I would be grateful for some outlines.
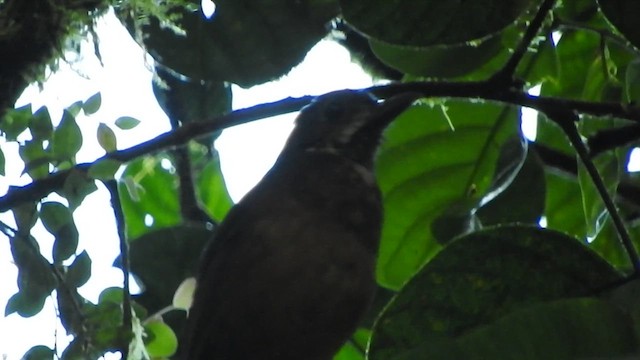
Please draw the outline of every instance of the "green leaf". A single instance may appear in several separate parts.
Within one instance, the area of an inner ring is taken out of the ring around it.
[[[46,202],[41,204],[40,213],[40,217],[45,227],[55,238],[53,249],[53,255],[54,263],[59,264],[74,254],[77,248],[78,242],[78,233],[69,209],[60,203],[56,202]]]
[[[53,134],[51,146],[53,154],[59,161],[73,159],[78,151],[80,150],[83,141],[80,129],[76,122],[74,115],[71,112],[64,110],[61,122],[55,129]]]
[[[105,289],[100,293],[99,298],[99,303],[108,302],[112,302],[117,304],[121,304],[123,301],[123,289],[119,287],[110,287]]]
[[[333,360],[365,360],[365,353],[371,333],[371,330],[362,328],[356,330],[349,342],[344,344],[337,354],[334,356]]]
[[[550,81],[543,83],[540,94],[548,96],[560,96],[574,98],[580,98],[584,95],[596,92],[597,90],[588,88],[593,86],[586,81],[592,68],[593,59],[601,56],[602,52],[599,34],[583,31],[572,31],[570,30],[565,32],[555,48],[556,64],[558,68],[558,76],[557,81]]]
[[[72,222],[73,221],[71,213],[67,207],[62,204],[58,202],[43,202],[40,209],[39,215],[46,229],[52,234],[59,230],[62,227]]]
[[[49,154],[43,148],[42,142],[29,140],[24,142],[19,148],[19,154],[25,164],[24,172],[25,172],[34,179],[38,179],[43,178],[49,175],[49,167],[51,159]]]
[[[174,30],[162,24],[154,18],[150,18],[150,23],[145,28],[144,46],[154,58],[162,59],[162,65],[195,81],[208,80],[216,82],[225,81],[248,87],[281,77],[302,61],[309,50],[327,34],[328,28],[326,24],[340,13],[337,1],[331,0],[298,2],[294,4],[287,0],[273,0],[266,2],[259,2],[247,0],[217,0],[215,16],[207,20],[201,12],[188,9],[174,10],[180,17],[176,24],[189,35],[176,34]],[[133,33],[135,26],[129,26],[129,30]]]
[[[92,261],[85,249],[75,258],[72,264],[68,267],[66,275],[66,280],[68,284],[77,288],[83,285],[90,279],[91,275],[91,267]]]
[[[195,277],[189,277],[184,280],[178,287],[173,297],[172,302],[172,306],[178,309],[182,309],[186,311],[190,309],[193,300],[193,296],[196,288],[196,281]]]
[[[387,65],[406,74],[430,78],[438,77],[451,78],[466,74],[476,69],[498,54],[503,46],[500,36],[494,36],[477,44],[463,44],[452,46],[443,46],[423,48],[396,46],[374,39],[370,40],[371,49],[375,55]]]
[[[582,209],[582,200],[580,189],[575,178],[571,178],[551,173],[547,173],[546,177],[547,187],[547,194],[545,202],[545,216],[547,220],[547,227],[556,230],[561,231],[580,239],[586,239],[586,231],[584,214],[577,209]]]
[[[22,357],[23,360],[53,360],[55,353],[52,349],[46,346],[42,345],[37,345],[28,350]]]
[[[130,244],[130,269],[143,284],[145,291],[137,298],[138,302],[151,312],[157,311],[172,303],[174,295],[176,291],[185,278],[194,276],[202,250],[213,233],[205,228],[188,226],[175,226],[154,231],[132,240]],[[113,265],[121,267],[120,257]]]
[[[5,112],[5,116],[0,119],[0,132],[4,133],[8,141],[15,141],[22,132],[28,128],[29,121],[32,117],[32,109],[30,104]]]
[[[458,205],[464,205],[470,215],[474,209],[491,189],[497,162],[502,144],[510,138],[521,136],[519,128],[519,113],[517,109],[490,104],[466,103],[455,101],[449,101],[441,106],[420,105],[411,107],[396,119],[385,133],[385,140],[378,155],[376,166],[378,182],[383,194],[385,216],[377,265],[377,280],[382,286],[397,289],[413,275],[425,261],[434,256],[441,248],[433,233],[433,221],[442,215],[447,214]],[[456,213],[459,218],[465,219],[464,214]]]
[[[93,163],[90,167],[87,172],[87,176],[93,179],[102,180],[109,180],[114,179],[116,173],[122,165],[121,161],[110,159],[106,159],[102,160],[99,160]]]
[[[505,226],[488,229],[462,237],[454,241],[423,267],[417,275],[412,278],[386,308],[377,320],[369,349],[371,359],[382,359],[414,349],[423,343],[445,338],[455,338],[480,326],[486,325],[514,311],[536,303],[589,295],[622,280],[622,276],[601,258],[574,239],[558,232],[534,227]]]
[[[20,289],[21,297],[20,301],[30,306],[38,305],[45,302],[44,300],[56,286],[57,282],[53,274],[50,263],[41,255],[38,244],[32,237],[20,234],[10,240],[10,246],[15,265],[18,267],[18,288]],[[36,310],[41,310],[41,307]]]
[[[128,164],[121,177],[123,181],[118,183],[121,202],[126,224],[125,225],[127,239],[134,239],[145,233],[157,229],[175,225],[181,221],[181,215],[178,201],[177,186],[177,175],[162,167],[160,159],[150,157],[134,160]],[[151,224],[145,224],[146,218],[153,219]]]
[[[393,1],[378,0],[365,2],[356,0],[339,0],[346,21],[368,36],[391,44],[411,46],[422,46],[459,44],[483,38],[499,31],[511,24],[533,4],[538,2],[525,0],[502,2],[475,0],[462,3],[456,2],[433,0],[426,0],[418,2],[409,0]]]
[[[105,123],[100,123],[97,129],[97,139],[99,144],[107,153],[112,152],[117,150],[117,140],[115,134],[111,128],[109,128]]]
[[[54,234],[55,240],[53,247],[53,258],[55,263],[59,264],[73,255],[77,249],[78,243],[78,233],[74,223],[70,223],[63,226]]]
[[[67,112],[74,118],[79,114],[82,109],[83,105],[83,102],[80,100],[78,100],[65,109],[65,112]]]
[[[30,121],[29,126],[32,136],[34,140],[43,141],[51,139],[53,132],[53,127],[51,118],[47,107],[43,106],[36,111]]]
[[[97,92],[86,100],[84,102],[82,106],[83,111],[87,115],[91,115],[95,113],[100,109],[101,103],[101,93]]]
[[[8,301],[5,308],[5,317],[15,312],[22,317],[27,318],[31,317],[39,313],[43,309],[46,298],[48,294],[44,295],[41,293],[20,290],[20,291],[12,296]]]
[[[86,196],[97,190],[97,187],[94,180],[89,177],[87,173],[81,170],[71,169],[66,178],[65,179],[62,189],[57,191],[60,195],[66,198],[69,203],[69,208],[73,211],[82,203]]]
[[[147,322],[144,327],[148,338],[145,342],[147,353],[152,357],[167,357],[171,356],[176,352],[178,345],[177,337],[171,328],[163,322],[158,320]]]
[[[519,168],[515,176],[499,194],[488,202],[484,204],[478,209],[477,214],[484,226],[510,223],[537,224],[544,212],[546,188],[545,174],[542,162],[531,149],[526,149],[526,158]],[[511,162],[520,160],[520,155],[511,153],[508,149],[503,149],[500,162]],[[498,165],[498,170],[494,178],[499,179],[503,176],[509,176],[509,169],[503,167],[502,170],[507,172],[499,173],[502,166]]]
[[[19,232],[24,234],[28,234],[33,226],[34,226],[38,219],[36,205],[36,203],[32,202],[25,202],[12,208],[12,212],[16,223],[16,226]]]
[[[123,116],[116,119],[115,124],[117,127],[123,130],[127,130],[135,128],[140,122],[139,120],[132,117],[127,116]]]
[[[404,360],[415,359],[517,359],[526,360],[549,359],[628,359],[636,357],[638,353],[637,335],[630,317],[615,306],[600,300],[588,298],[577,298],[537,304],[519,309],[487,325],[479,327],[452,340],[426,341],[416,348],[394,359]]]
[[[207,163],[197,179],[197,186],[196,191],[199,198],[210,217],[218,222],[222,220],[233,205],[233,202],[227,190],[225,181],[220,168],[220,162],[217,151],[213,150],[214,152],[212,158]]]

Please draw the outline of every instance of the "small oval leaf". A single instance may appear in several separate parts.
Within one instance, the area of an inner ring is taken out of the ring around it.
[[[88,98],[83,104],[82,106],[83,110],[86,115],[91,115],[95,113],[100,109],[101,103],[101,94],[102,93],[98,92],[97,93]]]
[[[117,140],[115,134],[111,128],[109,128],[105,123],[100,123],[97,129],[97,139],[99,144],[107,153],[112,152],[117,150]]]
[[[61,121],[54,131],[52,139],[52,149],[55,157],[60,160],[66,160],[74,157],[76,153],[80,150],[83,141],[80,129],[76,122],[75,118],[71,112],[65,110]]]
[[[39,215],[45,227],[50,233],[54,233],[63,226],[67,224],[72,221],[72,217],[71,213],[67,207],[62,204],[58,202],[43,202],[40,208]]]
[[[120,161],[111,159],[106,159],[97,161],[91,165],[87,173],[87,175],[91,178],[99,180],[112,180],[122,164]]]
[[[36,111],[31,119],[29,126],[32,135],[34,140],[40,140],[38,141],[48,140],[51,138],[53,131],[53,127],[49,112],[47,107],[43,106]]]
[[[196,286],[196,279],[193,277],[189,277],[182,282],[179,286],[174,295],[172,303],[175,308],[186,310],[188,311],[190,308],[193,300],[193,296]]]
[[[77,249],[78,243],[78,232],[74,223],[69,223],[58,230],[56,234],[54,234],[55,240],[53,247],[53,256],[54,262],[58,264],[67,259],[73,255]]]
[[[139,120],[132,117],[126,116],[122,116],[115,121],[115,125],[119,128],[123,130],[127,130],[135,128],[140,122]]]
[[[84,251],[77,256],[72,264],[69,266],[66,277],[68,283],[75,287],[79,287],[83,285],[88,281],[91,276],[91,267],[92,261],[85,249]]]
[[[31,317],[39,313],[44,306],[44,303],[48,294],[43,294],[38,292],[24,291],[19,291],[10,298],[5,308],[5,317],[15,312],[22,317],[27,318]]]

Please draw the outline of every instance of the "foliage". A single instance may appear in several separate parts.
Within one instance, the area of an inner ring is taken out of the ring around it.
[[[211,141],[226,126],[299,109],[309,98],[291,99],[231,113],[229,82],[248,87],[280,77],[301,61],[308,50],[329,33],[328,23],[346,34],[340,41],[372,75],[401,74],[402,81],[369,89],[381,97],[407,91],[421,92],[426,98],[408,109],[389,128],[377,159],[377,176],[384,198],[385,218],[377,268],[380,297],[367,320],[335,358],[341,360],[365,358],[377,359],[486,358],[504,359],[637,357],[640,351],[637,294],[640,179],[626,169],[632,149],[640,142],[639,74],[640,34],[634,21],[640,14],[640,5],[635,0],[523,0],[508,2],[477,0],[463,2],[415,1],[312,0],[263,2],[220,0],[211,19],[203,15],[197,2],[110,1],[130,31],[156,59],[155,93],[171,120],[172,133],[120,151],[113,130],[101,123],[95,140],[80,132],[75,118],[81,112],[90,115],[100,107],[100,94],[72,105],[54,122],[46,108],[3,109],[0,130],[8,142],[30,133],[30,140],[18,141],[25,172],[34,182],[11,190],[0,199],[0,211],[13,211],[16,229],[1,223],[0,229],[9,238],[18,273],[19,290],[5,307],[5,316],[15,312],[26,318],[39,312],[54,289],[61,322],[75,340],[59,356],[64,359],[96,358],[107,351],[120,351],[131,359],[171,357],[179,345],[176,335],[184,324],[185,285],[179,285],[191,276],[202,247],[231,205]],[[140,296],[130,296],[128,286],[105,289],[96,305],[86,300],[76,290],[92,276],[90,255],[77,249],[79,235],[71,213],[95,189],[98,180],[110,190],[123,253],[115,262],[126,275],[133,272],[146,288]],[[54,237],[52,264],[42,254],[30,231],[38,219]],[[94,162],[78,164],[75,157],[84,142],[96,141],[108,154]],[[520,129],[523,107],[539,110],[536,140],[526,139]],[[35,344],[24,358],[54,359],[54,349]],[[126,116],[114,122],[121,130],[136,127],[138,120]],[[13,31],[0,15],[0,41]],[[67,202],[43,201],[50,192],[58,192]],[[4,173],[4,155],[0,151],[0,175]],[[15,93],[0,103],[13,103]],[[0,9],[13,1],[0,1]]]

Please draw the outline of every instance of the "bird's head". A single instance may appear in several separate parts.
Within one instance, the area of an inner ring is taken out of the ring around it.
[[[394,96],[382,102],[370,94],[362,91],[341,90],[318,97],[310,104],[302,109],[296,120],[296,125],[283,150],[282,155],[306,152],[324,152],[346,157],[360,164],[370,168],[383,131],[389,123],[415,101],[420,96],[414,93],[407,93]]]

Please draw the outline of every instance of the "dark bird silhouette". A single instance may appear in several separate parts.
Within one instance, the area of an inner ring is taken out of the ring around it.
[[[296,121],[296,126],[275,164],[255,188],[230,210],[205,252],[197,279],[198,283],[188,321],[183,360],[296,359],[329,360],[353,332],[370,304],[376,287],[374,272],[382,219],[381,197],[373,173],[374,156],[384,128],[417,98],[415,94],[400,94],[381,103],[365,92],[345,90],[321,96],[302,110]]]

